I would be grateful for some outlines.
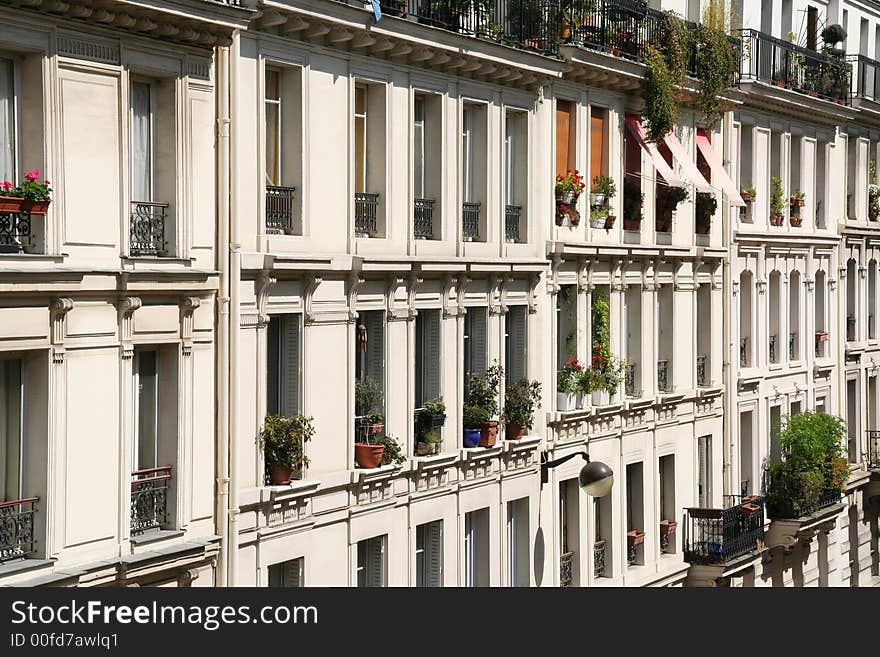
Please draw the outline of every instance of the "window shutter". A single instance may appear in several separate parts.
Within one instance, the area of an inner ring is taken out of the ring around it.
[[[136,201],[152,201],[152,140],[151,89],[148,83],[132,82],[130,91],[131,95],[131,200]]]
[[[440,340],[440,315],[438,310],[425,311],[424,336],[423,348],[424,352],[424,365],[423,369],[424,377],[422,389],[423,397],[417,401],[420,406],[426,401],[439,396]]]
[[[506,380],[510,383],[518,381],[526,376],[525,358],[526,322],[525,308],[521,306],[509,308],[506,320],[507,327]]]
[[[514,134],[515,126],[515,120],[512,116],[508,115],[506,119],[505,152],[505,201],[507,205],[515,205],[513,192],[515,171],[515,138]]]
[[[699,495],[699,503],[701,507],[708,507],[711,499],[711,491],[709,471],[710,461],[710,452],[711,436],[703,436],[698,439],[698,459],[699,487],[698,491]]]
[[[473,109],[465,107],[463,111],[462,145],[463,161],[463,200],[467,202],[473,201],[473,168],[474,164],[473,133]]]
[[[280,412],[280,403],[281,377],[279,369],[281,348],[281,320],[278,316],[270,318],[267,331],[267,414],[276,415]]]
[[[556,121],[556,171],[557,175],[565,175],[569,164],[569,153],[571,114],[571,104],[567,101],[557,100]]]
[[[281,411],[284,416],[291,416],[299,411],[300,385],[300,333],[299,314],[284,316],[283,328],[282,363],[284,377],[283,382],[283,402]]]
[[[473,372],[477,374],[485,374],[487,367],[487,312],[486,308],[470,308],[467,313],[473,313],[473,321],[471,325],[472,332],[469,338],[471,340],[472,362]]]
[[[385,536],[370,539],[368,545],[369,573],[368,580],[371,587],[382,587],[386,586],[384,574],[385,554]]]
[[[301,579],[303,560],[301,559],[296,559],[284,563],[284,586],[291,588],[298,588],[302,586]]]
[[[427,528],[428,532],[427,548],[428,552],[428,576],[427,580],[428,586],[435,587],[442,587],[442,559],[443,551],[442,528],[442,521],[436,521],[428,524]]]
[[[465,513],[465,586],[470,587],[475,587],[474,567],[475,563],[475,547],[473,517],[473,512]]]
[[[413,172],[414,178],[413,182],[414,198],[424,198],[424,156],[425,102],[421,96],[416,96],[414,102],[413,148]]]
[[[15,117],[14,76],[13,61],[0,58],[0,181],[17,179],[15,168]]]
[[[22,483],[20,478],[22,455],[22,424],[21,413],[22,391],[22,366],[20,360],[0,361],[0,501],[18,500],[23,496]]]
[[[365,312],[363,322],[367,332],[367,376],[381,387],[384,392],[385,386],[384,372],[385,352],[384,329],[384,314],[380,311]]]

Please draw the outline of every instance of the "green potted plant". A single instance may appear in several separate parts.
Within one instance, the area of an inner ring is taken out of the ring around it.
[[[499,423],[495,418],[498,410],[498,396],[500,383],[504,370],[499,364],[495,363],[487,369],[485,376],[475,375],[470,378],[465,393],[464,405],[482,409],[485,414],[480,426],[481,431],[480,446],[485,447],[490,447],[494,445],[497,439]]]
[[[656,206],[655,229],[658,232],[670,232],[672,227],[672,213],[676,210],[678,205],[689,198],[688,190],[684,187],[659,185],[657,189]]]
[[[556,402],[557,410],[563,412],[574,410],[576,406],[575,398],[576,392],[576,375],[583,369],[576,358],[565,363],[563,367],[557,371],[557,395]]]
[[[505,401],[501,419],[505,422],[505,437],[509,440],[519,440],[532,428],[536,409],[541,407],[541,382],[522,379],[506,386],[505,391]]]
[[[804,206],[805,202],[804,193],[796,189],[790,197],[790,211],[789,222],[792,227],[800,227],[802,224],[802,218],[799,210]]]
[[[463,426],[463,446],[466,448],[474,448],[479,446],[480,442],[482,427],[489,419],[488,413],[482,407],[465,405],[462,410]]]
[[[643,209],[644,195],[642,191],[640,182],[627,178],[624,183],[623,229],[629,231],[639,231],[643,217]]]
[[[752,186],[747,186],[742,188],[740,193],[742,200],[746,203],[752,203],[756,198],[756,189]]]
[[[441,429],[445,423],[446,416],[445,412],[446,408],[442,397],[425,401],[418,414],[416,432],[417,437],[416,452],[420,455],[438,453],[442,440]]]
[[[398,465],[404,462],[406,458],[401,449],[400,445],[393,436],[385,434],[377,438],[377,444],[382,447],[381,465],[389,465],[391,464]]]
[[[384,447],[379,437],[384,429],[384,416],[381,411],[384,397],[382,389],[376,381],[369,378],[355,382],[355,411],[356,415],[355,426],[355,458],[358,465],[363,468],[377,468],[381,461]]]
[[[40,169],[33,169],[26,173],[24,179],[17,186],[10,181],[0,181],[0,212],[16,213],[23,212],[34,214],[46,214],[51,201],[50,196],[51,189],[49,180],[40,181]]]
[[[868,216],[870,221],[877,221],[880,216],[880,186],[877,185],[877,173],[875,160],[871,159],[869,163],[868,207]]]
[[[574,170],[568,169],[565,175],[561,174],[556,176],[555,190],[556,202],[570,205],[576,203],[583,190],[586,186],[581,175],[578,170]]]
[[[313,418],[297,414],[290,417],[271,415],[266,416],[260,435],[260,442],[263,452],[269,481],[273,485],[287,485],[293,479],[301,479],[303,468],[308,466],[309,460],[305,453],[305,444],[314,436]]]
[[[771,177],[772,189],[770,199],[770,208],[771,212],[770,219],[771,226],[779,226],[783,225],[784,217],[784,212],[785,206],[781,179],[778,177]]]
[[[440,453],[442,445],[442,437],[439,429],[431,429],[424,434],[416,446],[416,454],[419,456],[434,455]]]
[[[717,200],[714,194],[711,193],[697,192],[696,196],[695,205],[696,218],[695,225],[697,234],[709,234],[711,226],[711,220],[715,213],[717,208]]]
[[[592,228],[612,229],[615,221],[615,216],[611,214],[611,200],[616,194],[616,186],[614,181],[611,177],[604,175],[599,175],[593,178],[591,189],[591,207],[590,216]]]

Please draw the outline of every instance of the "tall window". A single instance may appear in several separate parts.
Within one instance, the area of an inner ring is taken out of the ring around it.
[[[415,95],[414,101],[413,144],[413,193],[415,198],[425,198],[425,109],[426,101],[424,95]]]
[[[608,109],[591,105],[590,144],[590,179],[600,175],[608,175],[609,163]]]
[[[698,503],[701,508],[709,508],[712,503],[712,439],[711,435],[698,437]]]
[[[282,115],[281,74],[278,69],[266,67],[265,74],[265,91],[266,153],[266,185],[277,186],[281,185],[281,135]]]
[[[385,359],[384,340],[384,311],[361,311],[356,334],[356,361],[355,366],[357,380],[363,381],[369,379],[376,383],[384,390],[384,363]]]
[[[440,310],[423,310],[417,315],[415,328],[416,334],[415,388],[415,402],[417,407],[421,407],[425,401],[439,397],[440,391]]]
[[[464,585],[468,587],[485,587],[489,585],[489,508],[479,510],[466,513],[465,518],[464,547],[465,552]]]
[[[474,182],[475,118],[475,109],[469,105],[465,105],[462,114],[462,167],[463,201],[472,203],[475,199]]]
[[[274,316],[271,318],[268,328],[267,363],[267,414],[290,416],[300,411],[300,316],[296,314]]]
[[[466,313],[464,323],[464,365],[465,383],[469,380],[471,376],[485,373],[487,366],[487,307],[469,307]]]
[[[298,588],[304,586],[304,558],[299,558],[275,564],[269,566],[268,571],[268,587]]]
[[[513,306],[508,309],[505,319],[505,375],[507,384],[519,381],[527,376],[527,355],[526,351],[527,329],[527,308],[523,306]]]
[[[367,111],[367,89],[365,85],[359,83],[355,88],[355,107],[354,114],[355,136],[355,192],[366,192],[367,148],[367,128],[368,124]]]
[[[443,585],[442,579],[443,567],[443,522],[439,520],[416,526],[416,586],[421,587],[439,587]]]
[[[136,442],[134,454],[136,460],[134,469],[139,470],[159,467],[159,384],[159,353],[155,350],[142,350],[137,353],[137,425]]]
[[[131,82],[131,200],[137,201],[153,202],[154,184],[154,160],[155,156],[154,141],[155,128],[154,105],[154,92],[153,87],[149,82]]]
[[[565,175],[568,169],[576,169],[576,143],[575,139],[576,127],[575,110],[576,106],[573,102],[559,99],[557,103],[556,112],[556,175]]]
[[[20,500],[23,496],[22,483],[23,461],[23,405],[22,382],[22,361],[15,359],[0,360],[0,500],[5,501]]]
[[[508,586],[515,587],[529,587],[529,512],[528,497],[508,502],[507,507],[508,514],[507,521],[508,570]]]
[[[387,587],[386,564],[386,550],[387,534],[359,541],[357,545],[357,587]]]
[[[14,84],[14,67],[12,59],[0,58],[0,181],[16,181],[18,177],[16,169],[16,100]]]

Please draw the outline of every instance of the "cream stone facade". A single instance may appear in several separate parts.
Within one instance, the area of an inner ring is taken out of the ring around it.
[[[734,2],[734,26],[745,42],[736,84],[724,93],[722,121],[707,127],[698,106],[699,82],[687,78],[674,131],[656,145],[644,136],[639,52],[595,29],[560,43],[557,30],[513,20],[512,0],[492,9],[504,36],[475,14],[450,17],[414,0],[406,8],[385,0],[377,23],[370,3],[319,0],[143,4],[0,3],[0,65],[10,61],[14,163],[0,172],[17,180],[35,166],[54,184],[48,214],[0,213],[17,227],[0,256],[0,357],[4,388],[4,503],[0,505],[0,583],[14,585],[349,586],[877,586],[880,445],[877,436],[877,257],[868,186],[880,139],[873,89],[873,34],[880,34],[880,5],[840,1]],[[809,518],[770,521],[761,512],[734,529],[729,519],[764,490],[764,466],[775,457],[777,425],[785,415],[821,409],[847,420],[852,475],[845,495]],[[541,407],[523,439],[501,433],[492,447],[466,447],[463,422],[466,381],[496,363],[505,369],[501,387],[526,377],[542,385]],[[830,23],[846,23],[854,77],[844,96],[812,95],[803,84],[776,83],[776,65],[787,52],[809,59],[816,30]],[[270,485],[259,437],[267,414],[311,416],[317,433],[304,449],[310,464],[290,485]],[[572,401],[557,393],[557,372],[573,359],[590,364],[600,308],[607,306],[611,353],[629,364],[615,391]],[[358,379],[370,379],[382,390],[385,432],[398,441],[403,461],[370,469],[357,466],[354,445],[364,425],[355,406]],[[666,9],[698,21],[706,1],[601,0],[583,20],[617,20],[648,36]],[[568,169],[613,179],[617,189],[604,212],[587,191],[561,215],[554,194],[555,175]],[[418,410],[436,396],[446,403],[439,454],[418,454]],[[615,471],[611,495],[593,499],[577,484],[583,458],[552,462],[584,453]],[[770,226],[772,177],[779,178],[785,200],[802,190],[804,205]],[[677,207],[667,196],[677,186],[690,192]]]

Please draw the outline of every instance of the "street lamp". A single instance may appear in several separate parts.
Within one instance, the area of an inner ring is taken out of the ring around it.
[[[603,497],[611,491],[614,479],[613,472],[609,466],[602,462],[590,460],[589,454],[585,452],[578,452],[550,461],[545,460],[541,462],[541,482],[546,485],[549,481],[549,469],[557,466],[576,457],[582,457],[586,462],[579,474],[579,484],[589,496],[596,497]]]

